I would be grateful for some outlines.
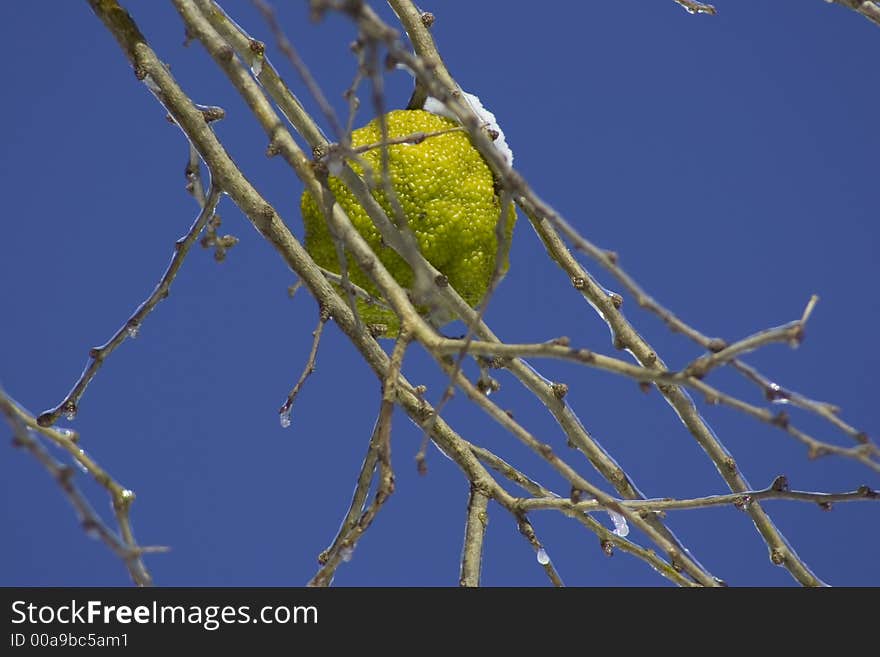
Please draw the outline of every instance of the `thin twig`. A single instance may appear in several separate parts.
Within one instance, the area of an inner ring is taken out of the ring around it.
[[[742,354],[747,353],[766,345],[778,342],[784,342],[796,347],[803,339],[806,321],[818,299],[817,295],[813,294],[801,319],[781,326],[763,330],[729,345],[718,351],[702,357],[694,361],[683,369],[684,374],[698,378],[702,378],[709,372],[732,361]]]
[[[422,131],[412,133],[393,138],[388,137],[375,143],[367,144],[357,147],[352,147],[351,152],[358,154],[362,154],[372,150],[383,148],[394,145],[418,145],[428,139],[452,133],[463,132],[464,128],[460,126],[456,126],[440,130],[426,132]]]
[[[682,575],[676,567],[660,558],[654,551],[642,547],[616,534],[585,513],[576,511],[572,502],[571,506],[561,504],[556,508],[566,515],[577,520],[588,529],[597,535],[601,549],[608,556],[612,556],[614,549],[618,549],[647,563],[657,572],[679,586],[692,587],[698,584]],[[469,443],[470,449],[481,461],[529,493],[535,498],[563,499],[533,480],[487,449]],[[517,500],[513,506],[505,507],[516,515],[521,512],[523,500]]]
[[[128,338],[136,337],[144,321],[157,305],[168,296],[172,284],[190,249],[207,223],[213,215],[221,196],[220,188],[212,185],[204,206],[185,236],[177,240],[172,258],[159,282],[149,296],[106,343],[89,351],[89,360],[80,377],[66,397],[55,407],[42,413],[37,420],[40,426],[45,427],[51,426],[63,415],[69,419],[75,417],[79,407],[80,400],[89,384],[110,354]]]
[[[286,428],[290,426],[291,422],[291,414],[292,406],[295,400],[309,376],[315,371],[316,359],[319,346],[324,327],[330,316],[326,310],[322,309],[319,312],[319,320],[315,329],[312,334],[313,338],[312,345],[305,366],[298,380],[289,393],[286,400],[282,405],[279,411],[280,420],[282,427]]]
[[[394,348],[383,387],[383,396],[378,417],[370,441],[367,455],[362,466],[353,498],[346,516],[331,546],[319,555],[320,568],[310,581],[308,586],[329,586],[339,565],[350,559],[357,543],[370,526],[375,517],[394,490],[394,480],[390,457],[390,439],[392,412],[397,395],[398,380],[404,355],[409,342],[408,332],[403,328]],[[364,508],[370,486],[378,465],[379,477],[376,494],[372,503]]]
[[[615,498],[586,480],[568,464],[554,453],[552,446],[540,441],[473,386],[466,378],[458,374],[455,382],[468,398],[482,408],[496,421],[550,465],[575,488],[601,501],[607,508],[620,514],[644,532],[668,557],[671,563],[675,564],[695,580],[706,586],[717,586],[719,580],[710,574],[672,539],[647,522],[640,516],[617,504]],[[441,363],[441,367],[451,376],[452,366]]]
[[[553,585],[557,587],[563,587],[564,585],[551,560],[546,550],[543,545],[537,537],[533,527],[524,514],[518,518],[518,528],[520,532],[532,546],[535,551],[538,562],[542,567]]]
[[[801,430],[792,423],[788,415],[783,412],[774,413],[767,409],[748,403],[714,388],[699,380],[691,379],[690,386],[703,393],[708,404],[721,404],[742,412],[761,421],[781,429],[808,447],[808,457],[813,459],[832,454],[856,460],[876,472],[880,472],[880,460],[876,460],[877,451],[873,443],[866,443],[848,448],[842,447],[826,442],[818,440]]]
[[[329,586],[342,562],[349,561],[358,542],[369,527],[385,500],[377,494],[370,506],[364,507],[377,465],[382,457],[387,439],[386,431],[390,424],[390,416],[386,410],[386,405],[382,404],[370,441],[367,455],[361,469],[354,495],[347,514],[331,546],[317,557],[320,567],[307,586],[320,587]]]
[[[880,450],[877,445],[870,440],[866,433],[850,425],[839,417],[840,408],[827,402],[813,400],[771,381],[755,368],[739,360],[735,360],[730,365],[759,387],[768,401],[781,404],[790,404],[813,413],[825,419],[860,444],[869,444],[873,453],[880,454]]]
[[[225,260],[228,250],[236,245],[240,241],[233,235],[218,235],[218,230],[221,225],[221,215],[215,211],[205,226],[199,244],[205,249],[214,248],[214,260],[221,263]],[[201,158],[193,145],[188,143],[189,155],[185,169],[186,187],[187,192],[193,196],[201,211],[204,207],[207,199],[206,192],[202,182],[201,173]]]
[[[674,499],[670,498],[637,500],[620,500],[621,506],[640,511],[663,512],[673,510],[686,510],[724,506],[734,506],[743,510],[753,502],[759,500],[790,500],[817,504],[824,510],[830,510],[833,503],[840,503],[860,501],[880,501],[880,493],[866,486],[862,486],[853,492],[831,493],[789,490],[777,484],[761,490],[746,491],[742,493],[713,495],[689,499]],[[574,504],[568,499],[556,497],[544,497],[542,498],[527,498],[520,501],[519,506],[526,511],[541,509],[571,509],[586,513],[605,510],[597,500],[582,501]]]
[[[35,418],[24,410],[0,388],[0,410],[5,416],[13,432],[13,445],[26,449],[51,475],[74,508],[84,530],[102,541],[123,561],[133,580],[138,586],[152,586],[152,578],[142,559],[142,554],[167,551],[165,547],[154,546],[150,547],[139,546],[134,539],[129,517],[130,507],[135,498],[134,493],[120,485],[78,446],[79,435],[70,430],[41,427]],[[75,470],[72,466],[61,463],[50,454],[33,435],[40,434],[62,448],[108,492],[119,530],[119,535],[106,524],[74,483]]]
[[[321,110],[340,142],[347,145],[350,136],[345,133],[333,107],[329,102],[308,68],[284,32],[277,20],[274,10],[268,3],[261,0],[252,0],[253,4],[257,7],[273,34],[279,48],[300,76],[312,96],[317,102]]]
[[[489,450],[473,444],[468,443],[469,448],[477,457],[482,462],[528,492],[535,497],[555,497],[554,493],[523,473]]]

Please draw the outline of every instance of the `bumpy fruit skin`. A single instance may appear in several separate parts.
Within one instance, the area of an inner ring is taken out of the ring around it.
[[[495,268],[497,247],[496,226],[501,216],[500,203],[490,169],[464,132],[457,131],[428,138],[417,144],[396,144],[388,147],[389,176],[393,190],[425,258],[447,277],[448,281],[471,306],[476,306],[486,292]],[[328,183],[341,206],[392,276],[406,289],[413,288],[413,271],[394,250],[385,244],[366,212],[340,180],[331,176]],[[340,272],[336,248],[321,211],[311,194],[305,192],[300,200],[305,227],[305,247],[317,264],[336,273]],[[397,110],[385,115],[389,138],[440,131],[457,126],[454,121],[422,110]],[[367,325],[385,325],[384,337],[395,337],[399,329],[399,321],[391,310],[358,300],[358,311]],[[381,182],[381,148],[376,147],[362,154],[374,175],[373,195],[393,222],[394,214]],[[377,118],[352,133],[352,145],[356,147],[380,143],[381,129]],[[379,291],[349,255],[348,269],[350,280],[380,299]],[[507,216],[507,242],[509,246],[516,215],[512,203]],[[350,163],[354,170],[362,174],[362,167],[356,161]],[[508,253],[503,253],[503,272],[508,268]]]

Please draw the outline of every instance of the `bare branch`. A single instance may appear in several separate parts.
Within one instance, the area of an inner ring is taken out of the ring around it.
[[[79,379],[65,398],[55,407],[42,413],[38,418],[39,426],[50,427],[63,415],[69,419],[73,419],[77,413],[80,400],[89,384],[110,354],[128,338],[136,337],[144,321],[157,305],[169,295],[171,286],[191,247],[212,216],[220,199],[221,192],[219,187],[212,186],[204,206],[185,236],[177,240],[172,258],[159,282],[150,295],[106,343],[89,351],[89,361]]]
[[[0,388],[0,410],[5,416],[13,432],[13,445],[27,450],[51,475],[74,508],[84,530],[102,541],[123,561],[133,580],[139,586],[152,586],[152,577],[141,559],[144,553],[167,551],[166,547],[144,547],[137,544],[134,538],[129,517],[130,507],[135,498],[134,493],[119,484],[78,446],[79,436],[74,431],[40,426],[35,418],[25,411]],[[35,434],[40,434],[65,450],[81,468],[108,491],[119,530],[119,534],[108,527],[74,483],[75,470],[72,466],[63,464],[53,457],[36,438]]]
[[[397,40],[393,33],[370,8],[362,7],[356,18],[362,30],[383,41],[397,60],[409,66],[433,96],[446,105],[466,128],[474,144],[489,164],[499,181],[512,193],[528,216],[554,260],[563,268],[572,280],[583,281],[582,293],[608,324],[615,338],[615,346],[629,350],[643,366],[654,369],[666,369],[656,352],[629,323],[619,311],[612,297],[587,274],[563,245],[556,231],[560,231],[581,251],[596,253],[604,264],[610,262],[606,253],[600,252],[586,240],[560,215],[536,195],[524,179],[509,166],[504,157],[481,130],[481,122],[471,108],[455,93],[458,89],[439,57],[430,34],[420,19],[420,14],[410,0],[389,0],[403,23],[418,55],[414,58]],[[688,395],[679,387],[665,384],[658,387],[684,424],[716,466],[733,492],[741,492],[748,489],[747,483],[737,470],[735,462],[699,413]],[[816,586],[823,584],[790,547],[786,540],[758,504],[750,505],[749,512],[758,530],[770,549],[772,561],[787,568],[796,580],[805,585]]]
[[[880,493],[866,486],[862,486],[854,491],[839,493],[831,493],[789,490],[784,484],[786,479],[782,477],[765,489],[734,494],[714,495],[688,499],[671,499],[621,500],[620,504],[625,507],[640,511],[663,512],[671,510],[688,510],[721,506],[734,506],[743,510],[756,500],[790,500],[817,504],[823,510],[831,510],[832,504],[861,501],[880,501]],[[595,500],[573,503],[567,499],[556,497],[522,499],[518,505],[525,511],[541,509],[570,509],[586,513],[604,510],[602,505]]]
[[[481,568],[483,549],[483,541],[488,521],[488,514],[487,510],[489,498],[483,493],[471,485],[467,509],[467,517],[461,563],[459,586],[465,587],[476,587],[480,585]]]
[[[329,314],[322,309],[319,313],[319,321],[313,333],[313,342],[304,368],[298,380],[289,393],[286,400],[279,410],[280,422],[282,427],[286,428],[290,426],[291,422],[291,412],[293,403],[301,390],[307,379],[315,370],[316,359],[319,346],[324,327],[329,318]]]
[[[362,466],[354,496],[347,515],[332,545],[319,556],[321,567],[309,582],[309,586],[328,586],[341,562],[349,560],[359,540],[370,526],[373,520],[394,489],[393,471],[391,467],[390,444],[391,421],[403,357],[409,342],[408,332],[403,328],[395,346],[384,383],[379,415],[371,437],[368,453]],[[362,511],[377,465],[379,470],[379,479],[374,501]]]

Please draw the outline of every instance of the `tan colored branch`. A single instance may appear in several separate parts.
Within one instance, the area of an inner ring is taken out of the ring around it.
[[[463,587],[476,587],[480,586],[480,580],[484,538],[488,521],[488,496],[475,487],[471,485],[467,509],[467,517],[461,563],[459,585]]]
[[[137,544],[132,531],[129,515],[131,505],[135,498],[134,493],[121,485],[95,462],[79,445],[79,435],[70,430],[41,426],[35,418],[25,411],[0,388],[0,411],[6,418],[13,431],[13,444],[30,452],[44,467],[57,483],[75,510],[84,530],[100,539],[123,561],[133,580],[138,586],[152,586],[152,577],[141,559],[144,553],[166,551],[165,547],[144,547]],[[36,437],[38,434],[62,449],[109,494],[119,533],[108,527],[74,483],[75,470],[69,465],[62,464],[45,449]]]

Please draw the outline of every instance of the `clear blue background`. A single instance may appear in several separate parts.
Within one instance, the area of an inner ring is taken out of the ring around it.
[[[718,16],[690,16],[671,1],[585,3],[425,2],[438,18],[433,31],[453,76],[497,114],[520,169],[536,190],[594,242],[620,252],[623,264],[660,300],[707,333],[733,339],[798,317],[812,292],[822,297],[799,351],[776,345],[748,359],[787,385],[842,405],[848,421],[876,436],[879,427],[876,328],[880,322],[877,208],[880,92],[871,71],[880,57],[880,30],[851,11],[816,0],[718,0]],[[330,543],[348,503],[379,402],[378,382],[334,325],[328,325],[315,372],[295,404],[292,428],[281,429],[276,411],[305,363],[317,306],[304,290],[290,301],[285,292],[295,277],[228,200],[223,202],[223,229],[242,238],[222,265],[198,247],[190,254],[168,298],[110,359],[89,388],[73,425],[91,455],[138,496],[131,513],[139,541],[173,548],[147,562],[160,585],[301,585],[316,571],[316,555]],[[110,35],[82,2],[18,3],[2,15],[0,188],[4,199],[0,251],[0,380],[6,391],[35,413],[58,403],[79,375],[90,347],[106,340],[152,289],[196,209],[182,187],[187,144],[133,73]],[[338,585],[453,585],[457,583],[467,486],[454,464],[432,449],[428,477],[417,476],[413,459],[423,436],[401,413],[396,415],[392,440],[398,489],[336,579]],[[649,496],[691,496],[727,492],[715,469],[657,394],[644,395],[631,382],[557,363],[536,363],[547,376],[570,384],[570,400],[586,425]],[[105,546],[83,534],[68,503],[35,460],[5,445],[0,451],[0,585],[127,585],[129,574]],[[280,159],[265,159],[266,138],[198,44],[183,48],[183,28],[169,2],[127,2],[149,40],[196,102],[225,106],[229,117],[215,128],[245,172],[300,237],[299,182]],[[505,340],[537,341],[568,334],[578,345],[613,354],[607,330],[549,259],[522,216],[513,245],[512,268],[491,306],[487,319]],[[827,514],[811,504],[772,502],[765,505],[799,554],[830,584],[879,585],[880,504],[840,504]],[[783,473],[800,489],[851,490],[863,483],[880,488],[878,474],[834,457],[809,462],[803,447],[783,433],[719,407],[704,413],[756,488]],[[766,548],[744,513],[726,508],[677,512],[668,521],[710,571],[736,585],[790,585],[793,579],[768,561]],[[665,585],[647,566],[625,555],[603,556],[596,538],[571,521],[546,511],[531,518],[566,583],[578,585]],[[312,25],[303,1],[280,14],[287,31],[338,110],[353,75],[352,26],[338,15]],[[546,585],[547,579],[508,513],[491,506],[482,580],[487,585]],[[454,427],[566,493],[559,478],[483,415],[457,397],[446,409]],[[584,467],[550,417],[508,376],[496,399],[531,430]],[[700,351],[627,301],[627,313],[673,368],[683,366]],[[445,384],[422,350],[411,351],[405,372],[436,400]],[[272,42],[248,1],[224,4],[252,33]],[[398,71],[388,77],[389,106],[404,106],[412,83]],[[795,410],[794,418],[817,436],[849,445],[828,426]],[[709,379],[759,403],[759,393],[729,374]],[[101,512],[110,515],[104,492],[82,476],[76,478]],[[298,78],[272,50],[273,59],[300,97],[306,97]],[[366,90],[359,125],[372,116]],[[608,286],[616,287],[593,263],[586,263]]]

